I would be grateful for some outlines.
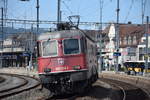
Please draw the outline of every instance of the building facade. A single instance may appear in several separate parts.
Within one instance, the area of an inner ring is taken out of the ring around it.
[[[148,61],[150,61],[150,34],[148,34],[148,54],[146,54],[146,34],[144,34],[141,39],[141,41],[139,45],[138,44],[137,53],[137,59],[140,61],[145,61],[145,57],[147,56],[148,57]]]
[[[141,25],[127,24],[120,24],[119,27],[119,51],[121,54],[122,55],[118,57],[119,59],[118,63],[123,66],[123,63],[127,61],[135,61],[144,60],[144,56],[145,54],[144,50],[145,44],[143,41],[145,41],[144,37],[143,37],[145,33],[145,25]],[[107,28],[103,31],[107,30],[107,32],[106,34],[108,35],[109,41],[108,40],[105,44],[105,48],[103,48],[103,50],[106,54],[104,56],[104,63],[106,64],[106,68],[109,64],[109,69],[111,69],[116,63],[116,56],[114,54],[116,51],[116,25],[112,23],[110,26],[106,27]],[[149,43],[147,44],[150,44],[150,39],[149,37]],[[149,52],[150,50],[150,49],[148,50]]]
[[[35,35],[33,33],[29,32],[27,33],[22,33],[14,34],[10,36],[8,36],[5,40],[4,39],[2,44],[1,42],[1,46],[0,51],[2,63],[2,67],[25,67],[29,65],[30,56],[31,54],[34,55],[33,51],[35,42]]]

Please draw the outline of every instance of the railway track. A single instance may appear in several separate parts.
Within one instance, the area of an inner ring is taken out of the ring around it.
[[[36,100],[84,100],[82,99],[87,100],[149,100],[148,97],[145,92],[141,89],[133,85],[119,81],[103,78],[101,78],[97,80],[98,81],[91,86],[93,87],[88,88],[84,93],[80,94],[75,94],[59,96],[54,96],[47,99],[47,96],[46,99],[43,97]],[[17,94],[19,94],[25,91],[30,91],[28,90],[33,89],[39,86],[40,84],[37,80],[30,77],[20,75],[8,74],[0,74],[0,99],[4,99],[8,97],[13,96]]]
[[[149,100],[150,98],[148,98],[148,95],[140,88],[130,84],[123,82],[109,79],[101,78],[100,80],[109,84],[113,87],[114,87],[115,91],[117,91],[119,95],[118,100]]]
[[[0,83],[4,82],[6,80],[2,77],[0,77]]]
[[[141,89],[137,87],[130,84],[119,81],[109,79],[101,78],[97,81],[97,82],[93,84],[91,88],[87,89],[83,94],[76,94],[59,96],[55,96],[48,99],[45,100],[149,100],[149,99],[146,93]],[[101,85],[107,85],[107,84],[110,86],[106,86],[107,88]]]
[[[9,74],[0,73],[0,75],[1,79],[0,80],[2,80],[4,80],[0,82],[0,99],[6,98],[12,96],[14,96],[15,95],[23,92],[26,91],[33,89],[39,86],[40,84],[40,82],[35,78],[25,76],[21,75]]]

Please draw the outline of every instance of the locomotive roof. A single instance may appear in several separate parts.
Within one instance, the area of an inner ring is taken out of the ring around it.
[[[84,36],[82,32],[78,30],[62,30],[64,31],[59,31],[51,32],[41,33],[43,34],[39,35],[38,40],[45,40],[49,39],[62,38],[68,38],[76,36]]]

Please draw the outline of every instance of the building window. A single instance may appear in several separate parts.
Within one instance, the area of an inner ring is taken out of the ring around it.
[[[133,39],[133,44],[137,44],[136,36],[134,36]]]
[[[64,50],[64,54],[76,54],[80,53],[79,43],[79,39],[65,39],[64,41],[63,39]]]
[[[126,38],[126,45],[128,45],[128,35]]]
[[[50,41],[43,41],[42,44],[42,50],[43,56],[56,56],[57,54],[57,41],[56,40],[52,40]]]
[[[127,38],[125,36],[123,42],[125,46],[127,43],[126,39],[127,41]]]
[[[139,48],[139,54],[142,54],[143,50],[143,48]]]
[[[128,45],[131,45],[131,36],[129,36],[128,39]]]
[[[133,37],[131,37],[131,45],[133,45]]]
[[[119,43],[120,41],[120,46],[122,43],[122,39],[120,37]]]
[[[139,56],[139,60],[142,61],[143,59],[143,54],[140,54]]]

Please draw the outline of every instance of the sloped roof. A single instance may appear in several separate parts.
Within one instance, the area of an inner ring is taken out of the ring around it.
[[[119,29],[120,37],[122,41],[122,44],[119,46],[124,48],[125,47],[131,46],[129,47],[137,47],[137,46],[140,42],[141,38],[145,32],[145,28],[144,25],[139,25],[127,24],[125,25],[119,25]],[[135,44],[129,44],[131,45],[125,44],[127,45],[123,44],[123,41],[124,37],[129,37],[130,36],[131,37],[136,36],[136,39],[137,43]]]
[[[140,36],[138,35],[142,36],[144,34],[145,30],[144,31],[145,27],[143,25],[139,25],[125,24],[127,25],[123,24],[121,25],[119,25],[119,29],[120,37],[129,36],[133,36],[137,35]]]
[[[139,43],[141,39],[141,37],[145,34],[146,28],[146,24],[143,25],[139,24],[119,24],[119,38],[120,36],[122,43],[125,37],[129,38],[127,37],[132,37],[132,39],[135,35],[137,43],[137,44],[128,45],[124,45],[123,43],[119,46],[124,48],[125,47],[131,46],[132,47],[136,47]],[[103,31],[103,33],[108,34],[110,29],[110,26],[112,25],[108,25]],[[148,32],[150,35],[150,24],[149,26]],[[115,26],[116,28],[116,23]]]

